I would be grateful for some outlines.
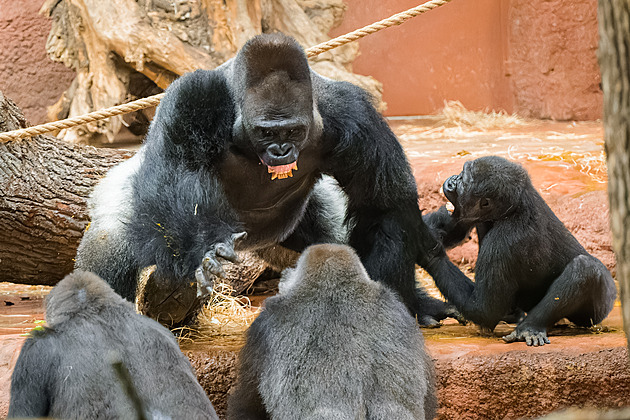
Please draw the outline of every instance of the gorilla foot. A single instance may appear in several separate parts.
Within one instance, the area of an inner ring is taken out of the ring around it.
[[[243,239],[247,236],[246,232],[234,233],[229,240],[225,242],[220,242],[212,245],[211,249],[204,255],[201,265],[195,270],[195,277],[197,284],[197,298],[204,297],[212,293],[215,277],[225,278],[226,274],[223,268],[223,264],[222,260],[228,261],[234,263],[240,263],[240,260],[234,249],[235,242]]]
[[[417,321],[420,327],[425,328],[439,328],[442,324],[442,323],[431,316],[429,315],[424,315],[417,317]]]
[[[550,343],[545,330],[538,330],[531,328],[527,328],[522,329],[517,327],[513,332],[506,336],[502,337],[505,342],[509,343],[519,341],[525,341],[528,346],[542,346]]]

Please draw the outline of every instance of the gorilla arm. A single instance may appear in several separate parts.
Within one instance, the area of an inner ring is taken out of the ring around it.
[[[50,377],[57,369],[53,356],[55,349],[44,337],[50,331],[34,331],[31,336],[24,344],[13,371],[11,385],[11,391],[8,418],[16,418],[47,417],[49,410],[49,400],[50,392],[48,388],[50,382]]]
[[[414,314],[428,314],[440,320],[446,316],[443,302],[425,297],[423,302],[418,302],[418,291],[415,286],[415,262],[418,255],[434,248],[441,250],[441,246],[432,236],[422,220],[417,201],[417,187],[403,150],[384,119],[372,106],[366,93],[356,86],[342,82],[331,82],[323,92],[319,92],[318,104],[324,123],[324,144],[331,156],[324,156],[324,171],[335,178],[348,196],[348,215],[353,226],[350,238],[350,245],[355,248],[371,278],[392,286]],[[428,320],[419,320],[422,324]]]
[[[145,161],[136,174],[133,183],[133,213],[129,229],[135,254],[141,267],[156,264],[159,273],[185,279],[197,278],[199,295],[208,292],[213,276],[221,276],[223,272],[219,258],[237,261],[233,242],[241,237],[237,234],[240,230],[226,198],[216,172],[216,162],[222,158],[230,138],[234,117],[233,104],[228,86],[223,75],[216,71],[198,71],[182,77],[170,86],[159,108],[154,122],[145,142]]]
[[[229,397],[227,419],[232,420],[264,420],[269,418],[259,391],[259,384],[265,362],[267,350],[265,329],[269,326],[269,314],[263,311],[258,317],[256,322],[251,325],[247,331],[247,339],[246,343],[239,353],[239,360],[237,378],[237,384],[233,387]]]

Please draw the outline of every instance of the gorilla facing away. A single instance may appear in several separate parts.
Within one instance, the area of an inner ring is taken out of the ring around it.
[[[150,318],[135,313],[131,304],[120,297],[101,279],[92,273],[76,271],[62,280],[49,294],[46,301],[46,319],[48,326],[44,331],[34,331],[24,344],[12,375],[9,418],[48,417],[64,419],[130,419],[135,418],[158,419],[218,419],[210,401],[199,384],[188,360],[181,352],[175,339],[169,330]],[[119,362],[128,370],[132,385],[137,392],[139,401],[134,404],[124,390],[124,386],[117,377],[112,364]],[[144,413],[139,415],[138,408]]]
[[[156,264],[155,280],[164,292],[162,296],[153,296],[154,306],[147,312],[162,321],[181,322],[198,306],[198,298],[210,292],[214,279],[223,275],[222,263],[237,260],[236,250],[256,250],[262,252],[278,245],[297,252],[314,243],[348,243],[356,250],[371,277],[394,288],[421,324],[433,324],[449,315],[449,306],[415,287],[415,260],[434,276],[442,276],[445,283],[462,274],[452,263],[422,221],[415,181],[403,150],[382,116],[374,109],[367,94],[359,87],[320,76],[310,69],[303,50],[294,39],[280,34],[264,34],[249,40],[234,58],[213,71],[201,70],[182,76],[167,89],[141,150],[132,158],[113,169],[94,191],[90,205],[92,222],[78,249],[76,268],[97,272],[125,298],[133,301],[140,269]]]
[[[493,330],[498,322],[511,313],[521,310],[528,313],[512,333],[504,337],[506,342],[522,341],[535,346],[548,344],[547,329],[564,317],[577,325],[587,327],[600,323],[612,310],[616,296],[616,288],[610,273],[600,261],[588,253],[555,215],[533,186],[526,170],[519,165],[497,156],[487,156],[465,163],[461,174],[449,177],[443,185],[444,195],[455,206],[451,215],[444,207],[425,216],[425,222],[446,247],[451,247],[464,240],[472,228],[477,228],[479,250],[475,271],[475,280],[447,282],[438,277],[436,283],[442,293],[454,304],[464,317],[487,329]]]
[[[279,294],[266,300],[264,309],[248,330],[246,343],[240,352],[237,380],[228,400],[228,420],[283,419],[341,420],[346,419],[390,420],[433,419],[437,408],[432,361],[425,350],[422,334],[413,318],[394,292],[369,278],[356,253],[346,245],[325,244],[308,247],[299,259],[296,268],[285,270],[279,286]]]

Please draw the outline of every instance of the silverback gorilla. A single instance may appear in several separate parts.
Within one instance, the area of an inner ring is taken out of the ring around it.
[[[196,378],[188,359],[182,354],[176,341],[170,331],[155,321],[135,312],[133,306],[115,293],[108,284],[92,273],[75,271],[60,282],[50,293],[46,301],[46,318],[48,326],[44,331],[34,331],[24,344],[12,375],[9,418],[48,417],[63,419],[131,419],[135,418],[158,419],[218,419],[210,402]],[[132,404],[112,366],[112,362],[120,362],[127,368],[133,386],[137,391],[140,403]],[[143,416],[138,415],[138,405],[142,406]]]
[[[463,241],[473,227],[477,229],[479,243],[479,250],[475,271],[475,284],[469,280],[449,282],[436,278],[438,287],[466,318],[491,331],[503,317],[520,310],[527,312],[527,316],[520,322],[512,333],[504,337],[507,342],[522,341],[535,346],[549,344],[546,329],[564,317],[580,326],[591,326],[600,322],[611,312],[616,296],[616,288],[610,273],[600,261],[588,253],[555,215],[535,189],[525,169],[519,165],[497,156],[489,156],[466,162],[461,173],[448,178],[443,185],[444,194],[454,207],[452,215],[444,208],[425,216],[425,221],[447,248]]]
[[[132,158],[112,170],[96,189],[91,200],[91,225],[79,246],[76,267],[98,273],[126,299],[134,299],[139,269],[156,264],[155,276],[165,295],[153,297],[156,307],[152,316],[162,312],[173,322],[181,321],[197,306],[194,283],[199,297],[210,292],[214,279],[223,275],[222,262],[238,260],[234,250],[263,250],[278,245],[299,252],[312,243],[349,243],[358,253],[371,277],[394,288],[422,325],[434,324],[448,315],[450,307],[416,288],[414,274],[416,259],[432,276],[442,276],[445,282],[463,274],[447,259],[445,252],[424,224],[418,206],[416,185],[404,152],[382,116],[374,109],[366,92],[352,84],[330,80],[311,71],[302,48],[292,38],[279,34],[265,34],[249,40],[234,59],[211,71],[197,71],[180,78],[167,89],[141,150]],[[336,210],[344,199],[341,217]]]
[[[421,331],[395,293],[369,278],[356,253],[346,245],[323,244],[308,247],[299,259],[295,269],[287,269],[283,274],[278,295],[265,300],[265,308],[248,330],[246,343],[240,353],[237,381],[228,401],[228,420],[282,419],[338,419],[398,420],[433,419],[437,407],[432,362],[425,350]]]

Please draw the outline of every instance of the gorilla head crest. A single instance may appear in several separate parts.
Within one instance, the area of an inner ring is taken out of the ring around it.
[[[292,171],[297,169],[297,162],[300,152],[311,138],[319,136],[322,124],[321,118],[313,104],[313,92],[310,71],[304,51],[294,39],[278,34],[270,34],[256,37],[247,42],[235,59],[235,65],[238,89],[242,92],[237,97],[242,99],[237,104],[237,117],[234,127],[235,141],[243,148],[252,150],[267,168],[273,179],[281,179],[293,176]]]

